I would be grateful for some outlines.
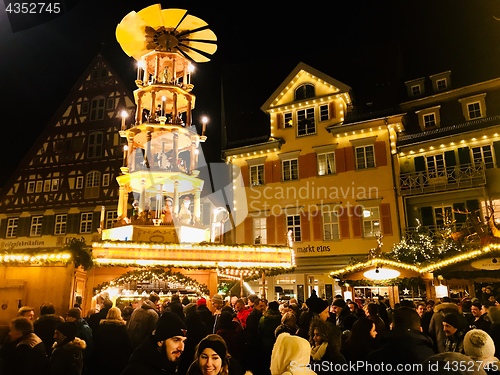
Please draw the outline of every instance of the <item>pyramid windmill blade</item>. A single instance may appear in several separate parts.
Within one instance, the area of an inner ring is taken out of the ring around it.
[[[164,21],[164,25],[163,26],[168,29],[170,28],[175,29],[176,29],[178,25],[179,25],[186,15],[187,14],[187,10],[181,9],[164,9],[166,10],[162,10],[162,16]]]
[[[215,53],[217,49],[216,40],[217,39],[215,35],[212,31],[207,29],[208,30],[204,30],[186,34],[182,37],[179,38],[179,42],[187,47],[202,51],[207,54],[211,54]]]
[[[186,15],[180,24],[177,26],[176,31],[177,31],[182,35],[184,31],[189,30],[195,30],[209,25],[206,22],[199,18],[191,15]]]
[[[155,29],[157,29],[165,24],[162,15],[162,10],[160,4],[156,4],[150,6],[143,9],[137,13],[140,18],[149,26]]]
[[[144,29],[148,26],[134,10],[124,17],[120,23],[117,26],[115,34],[118,41],[124,51],[127,55],[135,57],[139,51],[147,50],[146,45],[146,41],[144,37]]]
[[[199,63],[203,62],[207,62],[211,59],[203,53],[203,52],[181,44],[180,43],[177,47],[178,51],[182,53],[185,56],[194,61]]]

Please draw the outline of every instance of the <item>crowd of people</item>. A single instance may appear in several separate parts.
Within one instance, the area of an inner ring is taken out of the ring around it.
[[[219,293],[209,298],[190,298],[174,295],[164,302],[154,291],[137,306],[117,307],[108,299],[104,299],[99,310],[85,316],[78,306],[68,309],[64,317],[57,315],[53,305],[48,303],[41,306],[38,317],[34,307],[22,306],[11,322],[9,333],[0,347],[0,375],[130,375],[134,374],[225,375],[253,375],[338,374],[383,372],[472,374],[500,374],[500,306],[497,300],[462,299],[458,304],[446,296],[439,301],[402,301],[391,308],[382,296],[362,304],[358,301],[345,300],[338,294],[330,302],[314,293],[305,301],[269,301],[254,294],[244,297],[226,300]]]

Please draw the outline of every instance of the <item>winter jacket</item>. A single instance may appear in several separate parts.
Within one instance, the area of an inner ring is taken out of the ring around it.
[[[129,358],[132,353],[132,344],[126,326],[126,322],[123,320],[105,319],[100,321],[100,327],[97,331],[94,338],[95,350],[94,360],[92,366],[93,368],[92,375],[104,374],[107,375],[119,375],[128,363]]]
[[[170,362],[167,358],[165,353],[162,353],[160,348],[157,344],[152,335],[149,335],[133,352],[125,368],[120,375],[135,375],[139,374],[156,375],[173,375],[177,374],[177,363]]]
[[[449,302],[444,302],[439,304],[434,307],[434,313],[431,318],[429,325],[429,336],[434,340],[435,350],[437,350],[437,353],[441,353],[445,351],[445,343],[446,336],[443,329],[443,319],[445,315],[452,312],[459,313],[459,309],[457,304]]]
[[[46,375],[48,368],[48,358],[46,355],[46,350],[45,345],[39,337],[33,333],[30,333],[12,342],[7,341],[0,349],[0,361],[3,365],[0,369],[0,374],[33,375]]]
[[[86,346],[86,342],[77,337],[73,340],[62,344],[54,343],[53,350],[50,357],[49,370],[49,375],[81,375],[83,367],[83,352]]]
[[[54,337],[54,331],[57,325],[65,321],[61,316],[53,314],[47,314],[41,316],[33,322],[34,329],[34,333],[44,342],[47,352],[47,356],[50,356],[52,349],[52,347],[55,341]]]
[[[139,346],[144,340],[147,336],[153,332],[159,319],[159,315],[155,304],[149,300],[145,300],[140,307],[136,308],[133,313],[128,324],[128,330],[132,344],[132,347],[135,348]]]

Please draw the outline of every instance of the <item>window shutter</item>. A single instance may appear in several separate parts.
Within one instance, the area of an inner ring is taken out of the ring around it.
[[[341,211],[341,215],[339,215],[340,235],[341,239],[349,239],[350,237],[349,222],[349,213],[347,209],[347,207],[342,207]]]
[[[426,165],[425,160],[423,156],[419,156],[414,158],[415,171],[417,172],[421,172],[426,171]]]
[[[459,164],[463,166],[464,165],[471,164],[471,158],[470,151],[469,147],[461,147],[463,148],[458,148],[458,150]]]
[[[267,184],[274,182],[273,175],[273,162],[271,161],[266,161],[264,165],[264,183]]]
[[[277,235],[275,243],[278,245],[285,244],[286,242],[286,238],[285,219],[285,215],[281,215],[277,217],[276,218],[276,235]]]
[[[28,236],[30,235],[31,223],[31,217],[21,217],[18,219],[17,236],[18,237]]]
[[[319,210],[313,210],[311,213],[312,217],[313,231],[313,240],[319,241],[323,240],[322,233],[322,224],[323,226],[321,211]]]
[[[316,161],[316,154],[314,153],[309,153],[311,154],[304,155],[300,155],[299,158],[299,172],[300,176],[298,177],[301,179],[316,176],[317,172]]]
[[[74,234],[79,233],[80,227],[79,229],[80,223],[80,215],[81,214],[78,213],[74,214],[68,214],[67,217],[66,229],[66,233],[70,234],[70,233]]]
[[[245,239],[245,243],[249,244],[253,244],[254,243],[253,232],[253,218],[251,217],[247,217],[244,222],[244,229]]]
[[[273,177],[272,181],[275,182],[279,182],[282,180],[281,173],[282,165],[280,160],[279,160],[271,162],[273,163],[272,167],[273,173]]]
[[[336,117],[336,113],[335,102],[330,102],[329,105],[329,119],[332,119]]]
[[[301,214],[301,219],[300,217],[301,223],[301,241],[304,242],[309,242],[311,239],[309,215],[309,212],[305,212]]]
[[[245,165],[240,168],[240,170],[243,180],[245,188],[250,186],[250,182],[249,169],[248,165]]]
[[[381,203],[380,207],[382,226],[383,235],[387,235],[392,236],[393,234],[392,228],[392,224],[390,208],[390,204],[388,203]]]
[[[447,167],[452,167],[456,166],[456,159],[454,150],[448,150],[450,151],[445,151],[444,155],[446,168]]]
[[[362,223],[362,217],[363,213],[362,211],[363,207],[361,206],[353,206],[355,207],[351,207],[351,212],[353,231],[353,238],[360,238],[363,236]]]
[[[277,125],[277,129],[283,129],[284,127],[284,123],[283,125],[284,118],[282,113],[277,113],[276,118]]]
[[[347,147],[345,149],[344,147],[345,157],[345,165],[346,171],[350,171],[355,170],[354,147]]]
[[[53,215],[44,215],[42,219],[42,235],[53,235],[55,230],[54,226],[55,224],[55,216]]]
[[[272,215],[271,215],[266,218],[267,243],[270,244],[275,244],[276,242],[276,217]]]
[[[336,171],[337,173],[341,173],[346,171],[345,156],[344,148],[340,148],[335,150],[335,163]]]
[[[387,166],[387,164],[386,143],[383,141],[377,141],[374,146],[375,152],[375,156],[376,166],[379,167],[383,166]]]
[[[493,145],[496,161],[496,163],[497,169],[500,165],[500,142],[498,141],[494,142],[493,141]]]

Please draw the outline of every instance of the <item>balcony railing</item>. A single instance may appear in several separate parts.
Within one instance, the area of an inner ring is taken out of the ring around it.
[[[486,183],[486,177],[484,164],[469,164],[439,169],[432,171],[413,172],[400,174],[399,185],[399,195],[412,195],[425,193],[446,191],[474,187],[484,186]]]

